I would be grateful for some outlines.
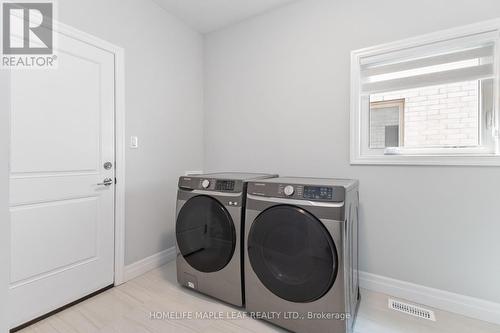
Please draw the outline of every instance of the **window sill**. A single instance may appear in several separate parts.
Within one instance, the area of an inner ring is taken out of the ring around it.
[[[375,155],[355,156],[351,156],[350,165],[403,165],[454,166],[500,166],[500,155],[494,154],[454,155],[448,154],[450,155]]]
[[[460,156],[464,157],[477,156],[488,156],[495,155],[493,149],[488,147],[456,147],[442,148],[444,147],[436,148],[418,148],[396,147],[385,148],[383,155],[414,156]]]

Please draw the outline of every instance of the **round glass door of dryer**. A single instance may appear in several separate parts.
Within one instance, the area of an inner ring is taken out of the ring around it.
[[[218,271],[224,268],[230,261],[234,253],[236,242],[236,235],[234,223],[229,213],[223,205],[217,200],[208,196],[201,195],[189,199],[183,206],[178,215],[176,223],[176,235],[178,247],[182,255],[189,265],[199,271],[208,273]]]
[[[248,236],[248,253],[252,269],[267,289],[279,297],[288,301],[302,303],[315,301],[325,295],[332,287],[337,275],[338,258],[336,249],[333,239],[321,221],[305,210],[299,207],[288,205],[279,205],[266,209],[254,220]]]

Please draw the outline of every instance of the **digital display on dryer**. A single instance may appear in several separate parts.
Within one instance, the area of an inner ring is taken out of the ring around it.
[[[324,187],[304,186],[303,198],[307,199],[318,200],[333,200],[333,188],[328,187]]]
[[[225,180],[220,180],[216,182],[216,184],[215,189],[219,191],[234,191],[235,185],[235,181]]]

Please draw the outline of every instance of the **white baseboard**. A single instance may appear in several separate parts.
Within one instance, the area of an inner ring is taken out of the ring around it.
[[[165,264],[175,259],[176,253],[176,249],[174,246],[163,251],[141,260],[132,264],[125,266],[124,271],[124,282],[129,281],[154,269],[160,267]]]
[[[453,293],[442,290],[427,287],[407,282],[381,276],[365,272],[360,272],[360,287],[369,290],[408,300],[417,303],[429,306],[438,309],[481,320],[497,324],[500,324],[500,304],[494,302]]]

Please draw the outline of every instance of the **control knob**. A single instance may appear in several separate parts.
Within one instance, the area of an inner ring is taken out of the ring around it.
[[[202,181],[202,186],[205,190],[206,189],[210,186],[210,181],[206,179]]]
[[[294,194],[295,190],[293,186],[289,185],[284,188],[284,194],[287,196],[292,196]]]

